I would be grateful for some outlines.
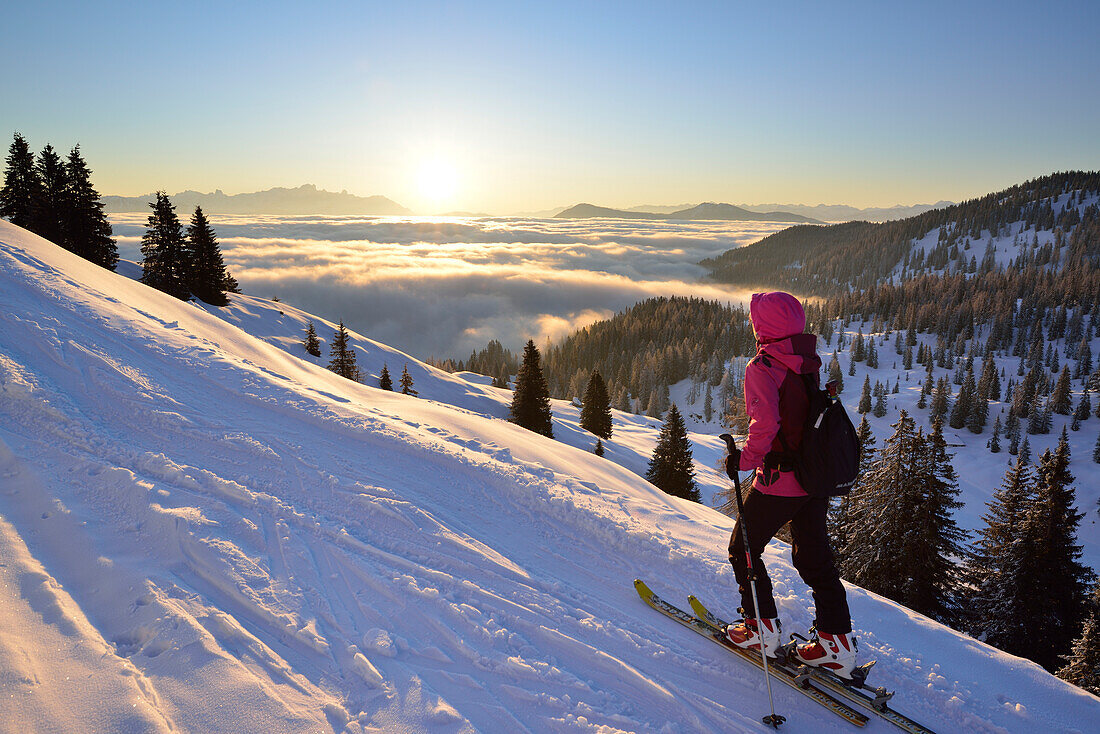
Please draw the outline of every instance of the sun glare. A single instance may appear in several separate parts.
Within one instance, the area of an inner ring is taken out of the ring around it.
[[[418,185],[421,195],[434,203],[444,203],[453,197],[457,188],[457,173],[454,167],[445,161],[439,160],[433,160],[422,163],[418,173]]]

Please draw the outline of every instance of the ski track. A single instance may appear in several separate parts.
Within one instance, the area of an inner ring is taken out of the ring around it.
[[[397,396],[317,380],[303,390],[303,368],[279,362],[228,326],[217,339],[190,333],[190,311],[168,298],[163,312],[100,295],[66,273],[0,241],[0,276],[19,287],[17,298],[0,294],[0,510],[0,556],[25,542],[25,565],[41,564],[36,579],[60,599],[41,621],[65,634],[69,625],[104,648],[102,668],[121,670],[123,692],[140,708],[140,724],[109,707],[92,707],[111,731],[429,731],[634,732],[759,731],[766,704],[759,672],[644,608],[629,582],[639,575],[681,606],[691,590],[719,610],[735,607],[733,577],[725,558],[730,523],[709,510],[666,498],[610,462],[573,465],[594,460],[570,447],[547,444],[483,413]],[[879,657],[877,681],[896,689],[899,708],[943,731],[1072,730],[1100,712],[1097,700],[1050,682],[1028,704],[999,692],[997,680],[962,684],[957,661],[924,659],[883,631],[909,625],[950,650],[983,647],[868,593],[851,590],[863,647]],[[790,567],[784,545],[774,542],[766,553],[782,614],[798,626],[809,627],[808,594]],[[850,731],[849,725],[778,685],[775,705],[793,731]],[[1004,655],[1016,677],[1046,675]],[[872,720],[865,731],[889,731],[888,725]],[[193,308],[202,329],[214,320]],[[236,353],[223,342],[248,345]]]

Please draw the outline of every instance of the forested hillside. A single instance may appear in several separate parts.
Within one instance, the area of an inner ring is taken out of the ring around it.
[[[670,405],[669,386],[686,379],[718,388],[726,371],[726,365],[732,356],[750,354],[755,350],[755,341],[746,311],[713,301],[683,297],[646,299],[611,318],[581,329],[558,343],[543,348],[543,366],[552,396],[569,400],[582,395],[592,371],[597,369],[606,377],[613,406],[623,411],[662,415]],[[465,361],[448,360],[437,365],[451,371],[470,371],[492,376],[501,384],[518,370],[517,357],[494,340],[488,346]]]
[[[897,221],[880,223],[852,222],[829,226],[799,226],[780,231],[752,245],[736,249],[702,262],[716,281],[756,288],[784,289],[805,296],[833,296],[870,287],[900,271],[902,276],[943,267],[949,262],[960,258],[963,269],[975,258],[969,249],[984,239],[1004,236],[1012,224],[1023,230],[1073,232],[1081,223],[1091,223],[1094,241],[1097,206],[1081,206],[1100,194],[1100,172],[1074,172],[1050,174],[990,195]],[[934,230],[939,230],[936,254],[921,260],[913,260],[913,243]]]

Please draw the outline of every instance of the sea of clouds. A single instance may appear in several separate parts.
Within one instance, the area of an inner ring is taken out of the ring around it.
[[[654,296],[688,295],[740,304],[747,294],[700,280],[706,273],[698,261],[755,241],[790,224],[761,222],[683,222],[632,220],[557,220],[508,218],[446,219],[376,217],[211,215],[227,267],[248,294],[277,298],[334,321],[342,319],[351,329],[419,357],[466,357],[495,338],[516,352],[529,337],[541,345]],[[141,262],[140,242],[147,220],[146,214],[113,214],[111,218],[121,257]]]

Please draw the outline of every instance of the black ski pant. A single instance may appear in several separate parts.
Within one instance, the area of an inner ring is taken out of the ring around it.
[[[811,587],[816,606],[815,625],[818,631],[837,634],[851,632],[851,620],[845,592],[835,565],[826,528],[828,500],[820,497],[792,497],[769,495],[752,489],[745,500],[743,519],[748,529],[749,547],[755,572],[761,617],[773,618],[778,616],[771,583],[761,560],[761,553],[772,538],[789,520],[791,527],[793,564],[805,583]],[[747,618],[755,616],[747,562],[739,518],[734,528],[729,547],[729,556],[740,590],[742,614]]]

